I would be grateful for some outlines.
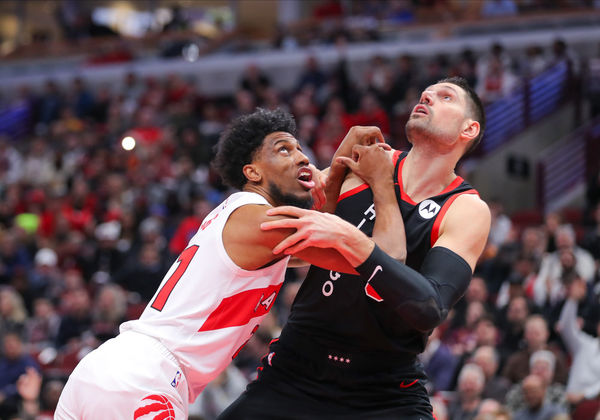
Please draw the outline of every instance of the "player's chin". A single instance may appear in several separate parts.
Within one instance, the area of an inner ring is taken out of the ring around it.
[[[291,205],[305,209],[311,209],[313,206],[313,198],[309,190],[301,193],[290,195],[288,196],[287,205]]]

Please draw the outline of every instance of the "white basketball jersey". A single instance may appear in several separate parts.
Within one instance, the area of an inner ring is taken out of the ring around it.
[[[129,321],[121,325],[121,331],[134,330],[157,339],[176,356],[188,382],[190,401],[194,401],[197,395],[227,366],[250,337],[271,308],[282,285],[289,257],[259,270],[249,271],[238,267],[227,254],[223,245],[222,232],[231,213],[241,206],[249,204],[268,204],[265,198],[256,193],[240,192],[232,195],[206,217],[198,231],[166,274],[158,290],[138,320]]]

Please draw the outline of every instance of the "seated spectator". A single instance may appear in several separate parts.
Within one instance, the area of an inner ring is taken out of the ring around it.
[[[575,239],[575,231],[571,225],[562,225],[556,228],[556,250],[543,258],[541,265],[534,287],[534,299],[536,304],[541,307],[545,305],[555,305],[566,297],[566,291],[565,286],[562,281],[563,275],[566,271],[573,270],[587,282],[591,280],[595,272],[595,263],[593,258],[590,253],[577,245]]]
[[[517,87],[518,79],[509,68],[504,67],[500,58],[492,56],[488,62],[486,70],[481,79],[478,79],[478,85],[475,89],[484,103],[490,103],[506,96],[511,93],[513,89]]]
[[[511,420],[510,412],[495,399],[488,398],[483,400],[475,420]]]
[[[100,287],[96,295],[92,310],[92,321],[91,330],[99,342],[103,342],[118,335],[120,324],[126,321],[125,317],[127,306],[126,295],[121,287],[113,283],[106,283]]]
[[[567,384],[567,398],[570,404],[577,406],[587,400],[596,403],[596,409],[600,409],[600,322],[597,323],[597,336],[593,337],[581,330],[577,317],[579,302],[585,298],[587,291],[586,284],[581,280],[577,280],[570,285],[568,292],[568,298],[564,305],[560,316],[559,327],[560,334],[573,360]]]
[[[48,298],[39,298],[34,301],[33,308],[33,313],[32,317],[28,318],[25,325],[26,337],[27,342],[32,349],[40,351],[45,347],[54,345],[60,321],[60,318],[53,303]]]
[[[482,302],[478,301],[473,301],[468,304],[466,312],[465,323],[462,325],[446,332],[444,339],[452,349],[453,353],[461,357],[466,354],[470,354],[475,348],[477,344],[477,339],[476,330],[478,321],[486,314],[485,308]]]
[[[0,339],[4,333],[14,331],[21,333],[24,329],[27,316],[27,311],[24,305],[21,295],[11,286],[0,286]]]
[[[500,341],[500,352],[507,355],[512,354],[520,350],[521,343],[524,337],[525,325],[528,318],[531,312],[527,299],[522,295],[513,297],[503,309],[499,312],[498,321],[498,326],[502,333],[502,337]]]
[[[485,384],[482,393],[482,398],[495,400],[503,403],[507,392],[511,385],[510,381],[505,377],[498,375],[498,369],[500,365],[500,360],[497,350],[492,346],[480,346],[474,353],[471,361],[481,367],[485,377]]]
[[[478,412],[482,401],[481,394],[483,390],[485,382],[485,378],[481,368],[477,365],[469,363],[465,365],[461,370],[458,378],[457,391],[457,396],[449,405],[449,418],[453,420],[470,420],[474,419]]]
[[[529,374],[535,375],[541,379],[544,391],[544,399],[549,403],[561,408],[566,412],[567,406],[565,386],[554,381],[554,375],[556,359],[553,353],[547,350],[540,350],[533,353],[530,359],[529,368]],[[520,384],[516,384],[512,386],[506,395],[506,406],[511,412],[515,413],[527,407],[528,405],[524,387],[525,379]]]
[[[189,416],[198,415],[204,420],[215,420],[219,414],[233,402],[245,389],[249,381],[240,370],[231,364],[212,381],[205,388],[195,402],[189,406]]]
[[[3,348],[2,355],[0,358],[0,418],[8,418],[13,415],[18,411],[21,398],[18,389],[18,383],[20,376],[26,373],[28,368],[33,368],[39,372],[40,368],[36,361],[30,355],[25,352],[23,341],[19,333],[13,332],[7,332],[2,339]]]
[[[526,320],[524,333],[525,343],[525,347],[510,356],[507,361],[502,373],[507,378],[514,384],[520,382],[529,372],[530,361],[532,354],[539,350],[551,350],[554,354],[556,358],[553,382],[557,382],[562,384],[566,383],[568,372],[566,357],[560,349],[549,346],[549,331],[547,322],[541,315],[532,315]]]
[[[496,298],[496,307],[503,308],[513,299],[518,296],[522,296],[532,300],[533,296],[533,288],[537,277],[536,266],[536,261],[532,257],[522,256],[517,259],[513,265],[513,269],[509,276],[502,282]]]
[[[73,341],[77,343],[81,342],[83,334],[91,330],[92,320],[90,309],[91,304],[89,295],[86,289],[82,288],[78,288],[69,292],[67,295],[63,296],[65,300],[65,312],[61,317],[60,323],[56,340],[56,347],[59,349]]]
[[[169,242],[169,252],[175,256],[179,255],[185,248],[191,238],[195,235],[204,219],[212,209],[213,206],[206,199],[199,198],[194,201],[192,205],[192,214],[184,218],[179,224]]]
[[[57,379],[51,379],[44,384],[41,391],[40,414],[36,420],[52,420],[54,417],[54,412],[61,393],[64,387],[64,382]]]
[[[251,92],[255,98],[262,102],[264,95],[266,89],[272,85],[269,77],[254,63],[250,63],[245,69],[239,83],[241,89]]]
[[[458,362],[458,358],[452,353],[450,348],[445,343],[440,340],[440,327],[436,327],[432,332],[429,338],[424,352],[419,355],[419,361],[423,364],[429,380],[425,386],[430,394],[432,395],[440,391],[448,391],[452,389],[455,372]]]
[[[557,415],[565,413],[565,409],[555,404],[550,402],[545,399],[546,391],[546,387],[543,380],[538,375],[532,374],[523,379],[523,395],[526,402],[526,407],[516,412],[513,417],[513,420],[552,420]]]

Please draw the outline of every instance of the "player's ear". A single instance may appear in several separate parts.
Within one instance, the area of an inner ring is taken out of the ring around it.
[[[254,164],[246,164],[243,168],[243,172],[245,176],[249,181],[257,183],[260,183],[262,176],[259,168]]]
[[[479,135],[480,129],[480,125],[478,121],[475,121],[470,119],[466,119],[461,135],[465,140],[470,141],[474,139]]]

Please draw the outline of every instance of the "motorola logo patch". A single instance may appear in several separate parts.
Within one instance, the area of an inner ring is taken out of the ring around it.
[[[440,205],[429,199],[420,202],[418,210],[421,217],[425,219],[430,219],[434,217],[438,213],[440,209]]]

